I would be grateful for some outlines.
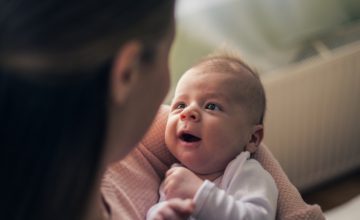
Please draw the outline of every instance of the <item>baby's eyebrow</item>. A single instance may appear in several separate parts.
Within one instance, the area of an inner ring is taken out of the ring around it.
[[[224,102],[230,103],[233,100],[228,96],[230,95],[220,92],[205,92],[202,96],[203,101],[204,101],[208,99],[213,99],[220,100]],[[182,95],[175,96],[172,98],[171,103],[178,102],[179,100],[181,101],[185,101],[189,98],[187,94],[180,94]]]
[[[172,103],[177,100],[183,100],[187,98],[187,95],[185,94],[181,95],[174,96],[171,100],[171,104]]]
[[[211,98],[224,100],[228,102],[230,101],[230,97],[229,99],[228,95],[223,94],[222,92],[218,92],[214,93],[212,92],[208,92],[210,93],[205,93],[205,97],[207,98]]]

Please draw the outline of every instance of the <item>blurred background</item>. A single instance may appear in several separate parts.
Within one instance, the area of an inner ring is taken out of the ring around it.
[[[205,0],[196,1],[190,0],[179,0],[176,9],[177,25],[177,34],[171,59],[172,63],[173,80],[174,84],[182,73],[201,57],[213,51],[224,46],[238,52],[246,60],[260,72],[264,73],[307,58],[318,55],[323,46],[330,50],[343,45],[360,39],[360,0],[295,0],[291,1],[279,0]]]
[[[360,201],[360,78],[360,0],[354,0],[205,0],[178,0],[176,9],[177,29],[176,37],[171,56],[172,89],[166,101],[168,104],[175,85],[180,76],[194,63],[202,57],[218,49],[224,48],[240,54],[242,58],[259,72],[267,94],[268,106],[265,124],[265,142],[280,162],[290,179],[299,189],[310,203],[319,203],[326,211],[346,203],[357,196]],[[329,188],[335,185],[339,188]],[[357,211],[357,220],[360,216]]]

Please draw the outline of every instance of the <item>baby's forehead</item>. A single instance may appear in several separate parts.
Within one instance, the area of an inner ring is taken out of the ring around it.
[[[231,88],[235,87],[240,88],[242,83],[246,80],[241,76],[243,75],[235,73],[234,72],[224,71],[219,71],[217,70],[200,67],[195,67],[190,69],[186,72],[184,74],[181,78],[179,82],[179,84],[192,84],[193,86],[200,85],[216,85],[216,87],[220,87]]]
[[[250,73],[250,75],[252,71],[250,67],[245,63],[238,59],[233,58],[229,57],[214,57],[216,58],[212,58],[206,59],[193,66],[193,68],[202,70],[208,72],[218,72],[238,74],[243,74]]]
[[[185,74],[189,74],[189,78],[199,76],[201,76],[206,79],[210,79],[217,78],[219,81],[219,83],[226,83],[227,87],[235,89],[239,94],[244,92],[244,88],[252,84],[256,79],[250,71],[246,68],[237,63],[229,62],[204,62],[195,66],[189,70]]]
[[[177,86],[176,92],[177,94],[186,93],[193,93],[193,89],[197,90],[201,90],[201,94],[205,95],[210,94],[214,97],[218,94],[222,96],[227,98],[227,100],[240,103],[248,96],[246,87],[248,86],[247,79],[238,74],[231,72],[222,72],[211,70],[204,70],[200,67],[191,69],[185,73]]]
[[[214,60],[207,60],[200,63],[196,65],[186,72],[185,75],[188,74],[190,79],[197,76],[204,76],[201,78],[205,79],[205,83],[209,78],[215,77],[218,79],[226,79],[224,80],[219,80],[219,84],[222,83],[225,88],[230,91],[235,99],[243,104],[250,102],[254,92],[259,89],[259,80],[251,70],[244,64],[240,62],[230,60],[219,59]]]

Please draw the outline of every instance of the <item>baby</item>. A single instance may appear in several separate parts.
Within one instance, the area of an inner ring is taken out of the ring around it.
[[[263,87],[258,76],[251,68],[238,58],[226,55],[218,55],[206,58],[186,72],[178,82],[168,118],[165,134],[166,145],[172,154],[178,159],[181,164],[175,164],[167,172],[165,178],[160,188],[160,202],[151,208],[147,215],[147,219],[222,219],[275,219],[278,191],[275,183],[270,174],[265,171],[257,161],[251,158],[251,153],[256,151],[263,137],[263,123],[266,101]]]

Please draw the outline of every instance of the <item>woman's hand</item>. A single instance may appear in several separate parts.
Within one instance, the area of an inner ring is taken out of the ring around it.
[[[173,167],[167,171],[164,183],[164,192],[167,200],[172,198],[191,199],[195,196],[196,192],[203,182],[204,181],[197,176],[191,171],[183,167]]]

